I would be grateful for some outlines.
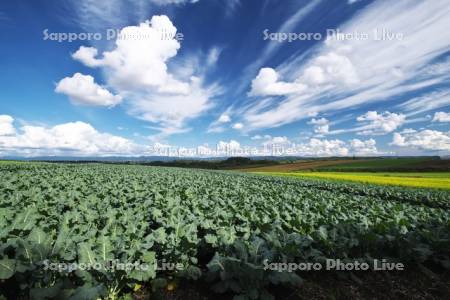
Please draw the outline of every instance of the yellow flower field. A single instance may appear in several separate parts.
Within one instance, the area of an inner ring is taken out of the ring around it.
[[[450,189],[450,173],[446,172],[434,173],[373,173],[366,172],[364,173],[344,172],[269,172],[259,174],[287,176],[292,177],[307,177],[328,179],[360,182],[385,185],[394,185],[415,187],[428,188]]]

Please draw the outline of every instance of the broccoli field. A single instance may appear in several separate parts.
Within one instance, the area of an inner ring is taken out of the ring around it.
[[[273,268],[276,266],[298,266],[303,263],[324,264],[329,259],[339,259],[343,262],[371,263],[376,259],[405,264],[405,269],[419,267],[443,272],[450,269],[450,192],[446,190],[419,189],[280,177],[224,172],[155,167],[91,164],[11,163],[0,163],[0,297],[28,299],[131,299],[144,290],[153,296],[175,289],[180,282],[203,282],[214,293],[237,299],[274,299],[273,287],[294,288],[302,284],[306,271]]]

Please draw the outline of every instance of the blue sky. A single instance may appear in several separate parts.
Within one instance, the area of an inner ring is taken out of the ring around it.
[[[3,41],[0,50],[0,155],[150,155],[172,150],[212,156],[227,154],[256,155],[279,154],[305,156],[450,155],[450,7],[447,1],[397,1],[343,0],[339,1],[261,0],[141,0],[81,1],[30,0],[1,2],[0,7],[0,35]],[[107,36],[114,31],[120,36]]]

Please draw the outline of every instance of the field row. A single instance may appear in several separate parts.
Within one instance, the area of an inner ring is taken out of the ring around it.
[[[212,171],[203,171],[134,166],[25,164],[5,164],[0,166],[0,279],[6,279],[4,283],[37,297],[44,294],[63,295],[77,299],[85,295],[115,298],[128,294],[146,285],[154,290],[165,286],[174,278],[181,278],[206,280],[215,292],[227,292],[249,299],[263,298],[271,299],[267,286],[277,284],[296,285],[300,280],[299,274],[264,270],[264,262],[322,262],[329,258],[368,260],[374,257],[403,262],[407,265],[430,264],[442,268],[450,266],[450,199],[447,191],[416,190],[296,179]],[[94,269],[75,273],[43,270],[43,263],[105,263],[112,260],[124,263],[144,262],[153,266],[162,261],[184,265],[183,270],[121,270],[113,272]]]
[[[430,173],[386,173],[378,172],[374,173],[366,172],[362,173],[352,172],[263,172],[265,173],[254,172],[259,174],[281,176],[287,176],[301,178],[317,178],[358,182],[383,185],[392,185],[414,187],[427,188],[450,189],[450,173],[446,172]]]

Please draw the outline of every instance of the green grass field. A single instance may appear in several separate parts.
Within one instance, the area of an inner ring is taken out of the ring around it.
[[[346,181],[362,182],[371,184],[392,185],[426,188],[450,189],[450,172],[444,172],[422,173],[413,172],[409,173],[385,172],[378,173],[361,172],[357,173],[353,172],[289,172],[291,173],[283,172],[269,172],[259,173],[259,174],[283,176],[296,177],[300,177],[305,178],[305,177],[337,180]]]

